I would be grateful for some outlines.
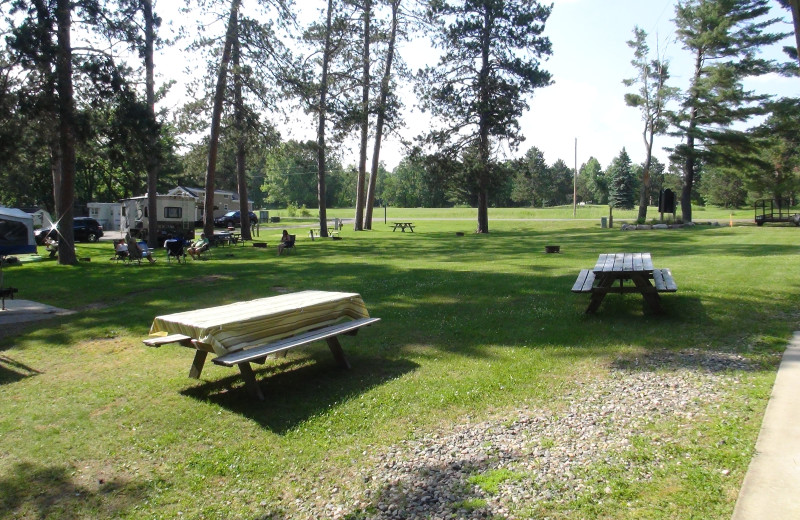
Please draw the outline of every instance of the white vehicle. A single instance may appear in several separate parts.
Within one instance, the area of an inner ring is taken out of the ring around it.
[[[157,195],[157,214],[158,237],[157,243],[161,244],[168,238],[182,237],[186,240],[193,240],[195,235],[195,228],[194,217],[196,205],[196,199],[192,197],[173,195]],[[148,241],[149,220],[147,195],[121,200],[122,212],[120,224],[120,232],[130,232],[133,237]]]

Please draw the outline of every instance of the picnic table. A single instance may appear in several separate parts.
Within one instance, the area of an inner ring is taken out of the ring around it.
[[[312,241],[316,238],[321,237],[321,229],[318,227],[312,227],[309,231],[309,236]],[[339,230],[328,228],[327,233],[329,238],[339,237]]]
[[[210,239],[210,244],[213,246],[223,246],[227,244],[233,244],[233,232],[222,232],[216,233],[216,231]]]
[[[413,223],[409,222],[394,222],[393,225],[393,232],[400,228],[402,232],[405,232],[406,228],[410,229],[411,232],[414,232],[413,225]]]
[[[188,376],[199,379],[208,353],[215,353],[214,364],[231,367],[238,366],[249,394],[263,401],[263,397],[249,362],[263,363],[267,356],[287,352],[289,349],[325,339],[338,365],[350,368],[337,337],[342,334],[354,335],[360,327],[371,325],[380,319],[370,317],[360,294],[311,290],[155,317],[150,329],[150,338],[144,341],[146,345],[156,347],[166,344],[175,343],[195,350],[195,356]]]
[[[573,293],[588,293],[592,296],[585,313],[594,313],[599,307],[607,293],[640,293],[653,311],[657,313],[662,312],[659,293],[666,292],[677,292],[677,287],[669,268],[654,269],[651,255],[648,251],[641,253],[612,253],[600,254],[596,263],[592,269],[585,269],[581,270],[572,288]],[[626,281],[634,284],[625,286]]]

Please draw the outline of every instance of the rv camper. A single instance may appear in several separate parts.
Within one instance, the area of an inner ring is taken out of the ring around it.
[[[166,195],[157,195],[157,214],[158,237],[157,243],[161,244],[166,238],[181,237],[187,240],[194,240],[194,217],[196,202],[193,197]],[[149,221],[147,196],[140,196],[122,200],[122,212],[120,224],[120,232],[130,232],[133,237],[144,240],[148,240]]]

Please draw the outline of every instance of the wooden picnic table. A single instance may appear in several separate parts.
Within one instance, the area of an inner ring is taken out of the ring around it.
[[[400,228],[402,232],[405,232],[406,228],[410,229],[411,232],[414,232],[413,223],[411,222],[393,222],[393,232]]]
[[[233,232],[215,232],[210,239],[210,244],[213,246],[222,246],[233,243]]]
[[[659,293],[664,292],[677,292],[677,286],[668,268],[656,269],[653,265],[652,258],[649,252],[643,253],[612,253],[600,254],[596,263],[592,269],[581,270],[572,288],[572,292],[579,293],[589,293],[592,297],[585,313],[592,313],[596,311],[608,293],[640,293],[653,311],[657,313],[662,312]],[[624,286],[625,281],[632,282],[632,286]]]
[[[313,227],[309,229],[309,236],[312,241],[316,238],[321,237],[321,229],[318,227]],[[341,231],[329,227],[327,230],[327,234],[329,238],[339,237]]]
[[[157,347],[164,344],[175,343],[196,350],[189,377],[199,378],[208,353],[216,354],[213,363],[225,366],[238,366],[250,395],[263,400],[263,396],[257,384],[249,362],[263,362],[266,357],[325,338],[336,361],[343,367],[350,368],[337,337],[342,334],[355,334],[359,328],[377,322],[380,318],[371,318],[360,294],[311,290],[155,317],[151,327],[150,338],[144,341],[145,345]]]

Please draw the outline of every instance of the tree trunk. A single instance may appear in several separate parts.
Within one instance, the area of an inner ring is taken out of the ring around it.
[[[650,172],[652,161],[652,150],[654,134],[653,121],[648,125],[649,129],[649,142],[648,139],[648,128],[642,133],[646,148],[646,157],[642,175],[642,183],[639,204],[638,219],[644,222],[647,216],[648,198],[650,190]]]
[[[489,126],[488,117],[485,110],[481,110],[479,118],[479,135],[478,152],[479,156],[478,177],[478,222],[477,233],[488,233],[488,194],[489,172]],[[484,7],[484,24],[481,45],[481,66],[479,82],[479,106],[486,106],[489,99],[488,85],[489,71],[489,55],[491,32],[491,22],[488,7]]]
[[[60,232],[59,243],[59,264],[68,265],[77,263],[74,246],[73,213],[76,161],[75,150],[75,115],[72,72],[71,25],[71,0],[57,0],[56,9],[57,33],[58,47],[56,53],[56,66],[59,124],[59,144],[61,159],[61,182],[55,206],[61,209],[58,228]]]
[[[152,119],[152,133],[149,137],[149,152],[147,156],[147,182],[148,204],[148,246],[152,248],[157,247],[158,229],[157,192],[157,183],[160,167],[160,153],[158,153],[158,136],[155,132],[157,127],[156,122],[154,76],[154,49],[155,31],[154,16],[152,6],[152,0],[143,0],[142,5],[145,24],[145,52],[146,88],[146,102],[148,107],[149,115]]]
[[[795,36],[796,47],[798,55],[798,61],[800,64],[800,0],[788,0],[791,8],[794,28]]]
[[[54,204],[53,211],[53,216],[57,222],[62,210],[60,204],[61,181],[63,160],[62,162],[60,143],[60,132],[52,132],[50,140],[50,161],[51,173],[53,184],[53,196]],[[58,123],[54,120],[54,127]]]
[[[392,0],[392,17],[390,37],[388,45],[385,67],[381,85],[380,96],[377,108],[376,133],[370,174],[366,199],[366,205],[364,223],[364,229],[372,229],[373,210],[376,186],[378,174],[382,135],[386,111],[386,106],[389,90],[389,82],[391,78],[391,74],[398,21],[398,13],[401,0]]]
[[[696,106],[697,102],[697,84],[701,75],[703,59],[703,53],[698,51],[696,57],[694,74],[690,89],[691,95],[688,105],[690,108],[690,114],[689,125],[687,133],[686,151],[684,161],[684,179],[681,198],[681,209],[683,222],[687,223],[692,221],[692,217],[691,196],[694,178],[695,162],[695,134],[697,123],[698,110]]]
[[[354,225],[354,230],[358,231],[363,230],[363,223],[365,199],[366,166],[367,158],[369,115],[370,64],[370,34],[371,0],[364,0],[363,40],[362,63],[362,96],[360,112],[361,126],[361,135],[356,200],[356,209]]]
[[[325,36],[319,97],[318,114],[317,151],[318,175],[318,193],[320,236],[327,237],[326,193],[325,180],[325,157],[326,153],[325,140],[325,126],[327,106],[328,80],[328,72],[331,50],[332,10],[332,0],[328,0],[326,20]]]
[[[218,150],[219,130],[227,80],[227,71],[231,56],[231,51],[236,34],[236,30],[238,23],[238,11],[241,0],[232,0],[230,16],[226,33],[226,37],[218,74],[214,100],[213,104],[205,184],[204,219],[203,230],[207,237],[212,237],[214,232],[214,224],[213,220],[214,210],[215,181],[216,163]]]
[[[242,82],[240,66],[240,42],[237,26],[237,35],[234,41],[232,58],[233,62],[234,102],[234,122],[236,130],[236,163],[238,192],[240,201],[240,218],[242,239],[251,240],[251,226],[249,214],[250,209],[247,190],[246,167],[246,156],[244,110],[242,91]]]

